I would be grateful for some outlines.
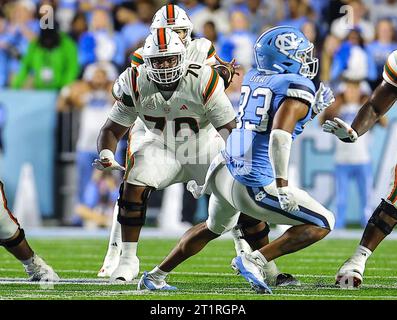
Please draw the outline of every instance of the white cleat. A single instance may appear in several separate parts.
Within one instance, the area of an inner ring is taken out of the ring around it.
[[[343,289],[353,289],[358,288],[362,284],[365,265],[364,266],[358,262],[351,259],[348,259],[341,267],[338,271],[335,284]]]
[[[121,260],[118,266],[112,274],[111,274],[110,278],[110,282],[130,282],[138,276],[139,272],[139,261],[138,257],[134,257],[128,261],[125,261]]]
[[[29,277],[29,281],[38,282],[58,282],[60,279],[56,272],[50,266],[45,263],[43,259],[36,255],[35,256],[34,254],[32,263],[26,266],[24,266],[25,270]]]
[[[265,281],[262,274],[261,269],[262,265],[253,257],[249,254],[244,253],[234,258],[231,263],[232,268],[239,274],[244,277],[245,280],[250,284],[251,288],[257,292],[257,293],[272,294],[271,290]]]
[[[114,249],[107,253],[107,254],[104,260],[103,265],[100,269],[97,275],[100,278],[109,278],[116,269],[119,264],[121,251],[117,249]]]
[[[141,277],[138,283],[137,290],[148,290],[152,291],[161,290],[166,291],[177,290],[177,288],[173,286],[168,285],[165,280],[155,280],[149,273],[145,271]]]

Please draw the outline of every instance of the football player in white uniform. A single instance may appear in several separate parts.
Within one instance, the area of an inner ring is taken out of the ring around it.
[[[192,179],[204,182],[207,169],[212,159],[224,146],[224,141],[218,131],[224,130],[226,136],[235,125],[235,113],[224,91],[224,83],[214,68],[185,60],[186,48],[176,33],[167,28],[160,28],[146,39],[143,51],[144,64],[136,68],[130,67],[122,73],[114,84],[113,91],[116,101],[107,121],[101,130],[98,140],[99,159],[94,163],[97,168],[103,170],[123,169],[114,159],[114,154],[118,141],[129,129],[139,117],[148,129],[133,148],[129,145],[124,180],[121,188],[118,203],[119,211],[116,219],[121,224],[122,238],[121,255],[119,265],[111,276],[111,281],[116,280],[130,281],[139,274],[139,261],[136,255],[137,243],[140,231],[145,221],[146,204],[151,192],[156,189],[162,189],[174,183],[186,182]]]
[[[20,226],[20,225],[7,206],[7,200],[4,191],[3,184],[0,180],[0,245],[2,246],[13,255],[22,263],[30,281],[38,281],[55,282],[59,281],[59,277],[50,266],[45,263],[39,256],[35,254],[29,245],[25,237],[24,231]]]
[[[236,67],[233,60],[229,63],[221,60],[216,54],[216,50],[210,40],[204,38],[192,39],[191,37],[193,25],[185,11],[176,5],[169,4],[160,8],[155,15],[151,27],[151,31],[155,33],[158,28],[169,28],[178,34],[186,48],[186,60],[200,63],[208,65],[214,65],[224,81],[225,87],[227,88],[235,72]],[[239,224],[232,231],[236,252],[238,253],[242,251],[249,252],[261,247],[269,242],[268,234],[270,231],[269,227],[266,223],[251,218],[245,215],[240,215]],[[121,247],[121,227],[116,219],[119,208],[115,204],[114,218],[109,241],[107,253],[104,260],[103,265],[98,273],[98,277],[110,277],[117,266],[119,262]],[[281,272],[273,261],[266,266],[264,271],[270,281],[277,285],[295,285],[299,283],[292,275]],[[146,129],[143,121],[138,117],[129,133],[130,141],[130,150],[133,154],[137,149],[145,133]],[[139,48],[133,54],[131,60],[131,65],[137,67],[144,63],[143,56],[143,48]],[[220,63],[215,65],[216,61]]]
[[[365,229],[359,245],[354,253],[341,267],[338,271],[336,277],[336,284],[343,288],[359,287],[363,280],[363,276],[366,262],[372,253],[386,236],[390,234],[397,222],[397,164],[391,171],[390,187],[387,195],[378,206],[369,220]],[[357,114],[351,126],[340,119],[335,117],[333,121],[327,120],[323,125],[323,131],[335,134],[342,142],[353,143],[375,125],[384,114],[394,105],[397,100],[397,50],[390,54],[384,67],[383,76],[383,80]]]

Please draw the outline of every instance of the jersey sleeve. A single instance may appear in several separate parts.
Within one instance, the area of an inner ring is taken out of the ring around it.
[[[208,40],[207,40],[209,43],[209,48],[207,53],[207,57],[205,61],[205,64],[210,65],[212,65],[216,63],[216,57],[215,59],[216,51],[216,50],[213,44],[213,43]]]
[[[136,68],[128,67],[118,78],[113,85],[112,92],[113,95],[116,100],[111,110],[109,115],[109,119],[121,125],[126,127],[130,127],[135,121],[137,117],[137,113],[135,107],[135,98],[136,100],[134,89],[134,87],[136,91],[136,82],[137,72]]]
[[[131,60],[131,66],[135,66],[136,67],[144,63],[143,56],[142,58],[143,48],[141,47],[139,48],[131,54],[130,58]]]
[[[288,86],[286,90],[286,96],[292,98],[296,98],[304,101],[310,106],[313,104],[315,95],[315,87],[313,83],[310,79],[301,76],[297,76],[293,75],[286,84]]]
[[[216,128],[223,126],[232,121],[237,117],[231,103],[224,91],[224,85],[222,80],[216,71],[212,68],[208,66],[205,66],[205,71],[203,76],[202,83],[206,85],[202,89],[202,97],[206,115],[208,119],[212,124]]]
[[[397,50],[396,50],[389,55],[384,67],[383,74],[383,79],[388,83],[396,87],[397,87]]]

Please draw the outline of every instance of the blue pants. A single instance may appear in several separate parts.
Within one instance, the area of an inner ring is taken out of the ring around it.
[[[365,226],[370,215],[371,214],[370,199],[373,181],[372,176],[372,168],[370,163],[365,164],[361,164],[353,165],[349,164],[343,165],[338,163],[335,168],[336,194],[336,199],[337,211],[335,228],[343,228],[346,224],[346,219],[349,196],[349,183],[350,179],[354,179],[358,188],[359,198],[359,206],[361,214],[360,225]]]

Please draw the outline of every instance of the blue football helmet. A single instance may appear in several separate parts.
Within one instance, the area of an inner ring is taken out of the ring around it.
[[[284,73],[292,73],[301,75],[310,79],[314,78],[318,71],[318,59],[313,56],[314,45],[309,41],[301,31],[296,28],[288,26],[282,26],[273,28],[265,32],[259,37],[254,46],[255,58],[258,70],[269,74]]]

